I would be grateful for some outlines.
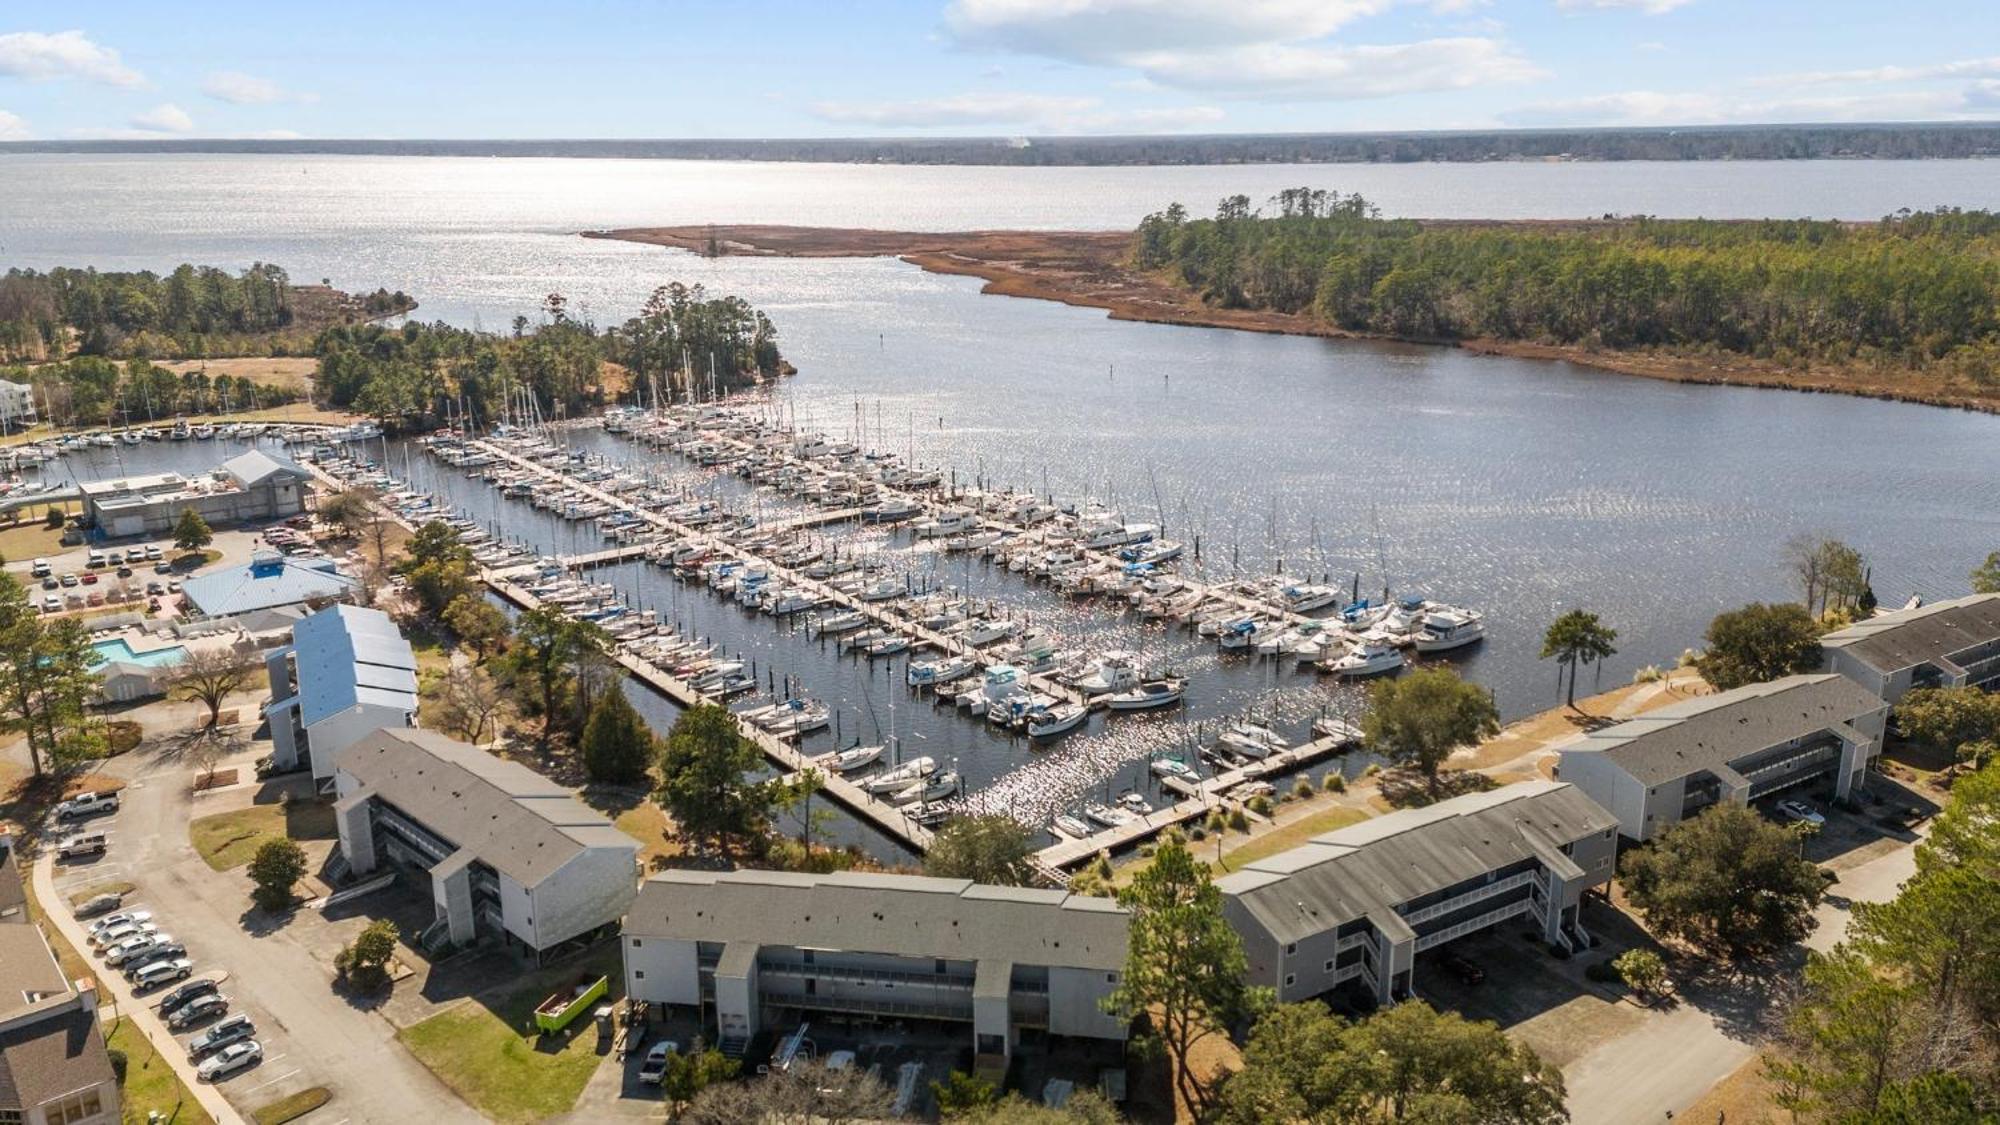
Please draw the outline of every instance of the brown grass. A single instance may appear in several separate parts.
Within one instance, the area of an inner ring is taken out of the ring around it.
[[[168,361],[156,364],[175,372],[204,371],[211,377],[226,375],[239,378],[248,378],[257,383],[288,389],[303,391],[309,387],[317,367],[317,359],[309,356],[288,356],[284,357],[245,357]]]
[[[1384,339],[1383,334],[1350,332],[1307,316],[1267,311],[1216,308],[1165,276],[1146,274],[1128,267],[1134,235],[1128,232],[1026,231],[913,232],[761,225],[706,225],[583,232],[585,236],[654,244],[703,253],[712,235],[724,254],[812,257],[895,256],[931,272],[975,276],[987,281],[982,291],[1104,309],[1115,319],[1339,338]],[[1475,338],[1455,341],[1415,340],[1409,342],[1460,346],[1474,353],[1561,360],[1594,368],[1676,382],[1738,385],[1846,394],[2000,413],[2000,389],[1950,381],[1942,375],[1863,363],[1793,367],[1736,355],[1698,355],[1661,351],[1598,351],[1580,346]],[[1522,225],[1492,221],[1459,221],[1441,225],[1467,226]]]
[[[1729,1125],[1778,1125],[1789,1120],[1790,1114],[1781,1114],[1776,1103],[1777,1087],[1765,1074],[1762,1057],[1750,1060],[1719,1082],[1678,1116],[1680,1120],[1701,1125],[1713,1122],[1725,1122]]]

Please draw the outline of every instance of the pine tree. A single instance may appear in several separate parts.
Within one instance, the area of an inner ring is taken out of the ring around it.
[[[599,697],[585,726],[582,743],[582,753],[586,771],[592,780],[612,784],[632,784],[643,780],[654,759],[654,739],[651,731],[626,697],[621,687],[614,685]]]

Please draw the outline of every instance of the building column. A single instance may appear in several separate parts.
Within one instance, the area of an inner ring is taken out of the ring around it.
[[[367,875],[376,867],[376,853],[369,807],[370,797],[364,792],[358,792],[336,803],[335,812],[340,849],[351,871],[357,875]]]
[[[446,920],[449,938],[455,946],[471,945],[476,935],[468,864],[458,863],[448,867],[440,865],[443,871],[433,869],[433,884],[434,898],[439,914]]]

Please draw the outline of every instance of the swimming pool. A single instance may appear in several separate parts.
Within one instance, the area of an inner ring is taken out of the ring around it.
[[[131,663],[151,667],[166,666],[181,663],[187,656],[185,646],[176,646],[147,650],[143,652],[135,651],[126,640],[120,638],[93,643],[91,647],[97,655],[91,664],[96,665],[111,662]]]

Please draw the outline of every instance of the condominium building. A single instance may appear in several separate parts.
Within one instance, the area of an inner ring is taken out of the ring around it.
[[[646,880],[627,918],[623,941],[627,995],[634,999],[701,1010],[725,1045],[741,1044],[762,1030],[781,1030],[823,1014],[844,1018],[928,1021],[965,1028],[979,1056],[1006,1057],[1026,1037],[1123,1041],[1128,1021],[1105,1011],[1102,1003],[1117,987],[1126,957],[1128,914],[1113,901],[1060,891],[979,885],[966,880],[880,874],[669,870]]]
[[[1963,686],[2000,690],[2000,593],[1973,595],[1876,616],[1826,635],[1821,641],[1826,670],[1847,676],[1892,704],[1913,688]]]
[[[1824,783],[1836,799],[1846,798],[1864,787],[1867,767],[1879,757],[1889,705],[1868,689],[1841,674],[1807,674],[1752,685],[1667,706],[1596,732],[1561,752],[1557,776],[1576,785],[1616,817],[1622,836],[1643,842],[1719,801],[1746,803],[1815,783]]]
[[[334,754],[378,729],[415,725],[417,708],[417,664],[412,648],[384,611],[343,604],[330,606],[298,621],[292,628],[292,643],[265,655],[272,700],[265,710],[272,736],[274,765],[283,770],[309,763],[314,779],[329,783],[335,774]]]
[[[7,1125],[111,1125],[121,1119],[120,1093],[99,1024],[97,992],[89,984],[67,980],[40,929],[27,918],[11,839],[0,834],[0,1123]]]
[[[1413,996],[1416,954],[1517,918],[1528,920],[1550,944],[1573,949],[1588,938],[1578,918],[1582,892],[1609,883],[1616,851],[1615,820],[1574,785],[1532,780],[1382,816],[1313,838],[1300,847],[1252,862],[1218,880],[1227,917],[1244,941],[1251,984],[1273,987],[1280,1001],[1302,1001],[1356,983],[1377,1003],[1392,1003]]]
[[[590,942],[615,928],[636,894],[638,844],[562,786],[525,767],[436,733],[414,728],[377,730],[334,754],[336,823],[342,860],[355,875],[367,875],[390,865],[424,876],[432,886],[436,921],[417,941],[426,948],[462,947],[491,941],[533,962]]]

